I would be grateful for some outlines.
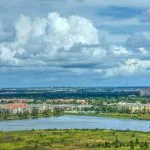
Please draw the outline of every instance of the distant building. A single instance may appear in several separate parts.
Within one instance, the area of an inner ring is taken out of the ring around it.
[[[130,110],[131,113],[140,112],[149,113],[150,111],[150,104],[146,104],[134,103],[128,103],[122,102],[124,103],[121,102],[119,103],[118,104],[118,109],[121,109],[119,110],[124,109]]]
[[[33,102],[33,99],[17,99],[14,98],[10,99],[0,99],[0,103],[5,103],[3,104],[10,103],[26,103]]]
[[[53,100],[47,100],[48,103],[57,103],[64,104],[73,103],[77,103],[86,105],[87,104],[88,106],[88,101],[84,99],[57,99]]]
[[[140,96],[150,96],[150,88],[146,88],[141,90],[140,91]]]
[[[11,103],[13,104],[9,104],[1,105],[0,110],[2,112],[6,112],[15,114],[18,113],[23,113],[29,111],[30,113],[30,109],[31,110],[29,105],[25,103]]]

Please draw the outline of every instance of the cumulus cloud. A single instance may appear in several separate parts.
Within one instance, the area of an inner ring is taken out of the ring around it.
[[[141,33],[137,33],[129,37],[125,44],[128,49],[130,49],[132,54],[132,56],[136,57],[134,58],[145,59],[150,59],[150,33],[148,32],[139,32]]]
[[[93,48],[89,47],[91,48],[83,48],[81,52],[83,53],[86,58],[86,59],[99,60],[99,61],[106,57],[107,53],[107,50],[101,47],[91,47]]]
[[[125,56],[129,55],[130,52],[128,52],[130,51],[125,48],[126,47],[113,45],[110,47],[110,51],[113,55],[117,56],[121,56],[121,55]]]
[[[119,76],[127,76],[137,74],[145,73],[149,73],[150,61],[146,57],[150,55],[149,51],[146,49],[144,44],[142,45],[143,42],[136,47],[132,46],[137,42],[140,43],[137,39],[136,41],[137,36],[132,37],[131,36],[127,42],[127,47],[122,45],[108,45],[104,41],[102,37],[103,33],[95,27],[91,21],[83,17],[72,15],[74,16],[65,17],[59,16],[61,15],[55,12],[53,13],[49,13],[47,17],[43,18],[35,18],[35,19],[22,15],[20,17],[15,23],[15,40],[10,42],[4,42],[0,44],[0,62],[1,66],[23,66],[28,68],[31,66],[39,66],[39,67],[34,69],[40,71],[40,66],[46,66],[47,67],[46,71],[51,70],[55,67],[55,71],[60,70],[63,72],[71,72],[72,76],[74,74],[80,75],[83,74],[87,75],[88,74],[99,75],[100,77],[109,78]],[[147,40],[146,44],[150,40],[149,35],[150,34],[146,33],[142,36]],[[141,59],[141,53],[143,57]]]
[[[19,20],[17,21],[15,26],[16,32],[16,41],[22,43],[20,44],[25,44],[23,43],[27,42],[28,38],[30,35],[30,33],[32,29],[31,22],[30,18],[26,17],[22,15],[21,15]]]
[[[150,73],[149,69],[150,67],[150,61],[148,60],[143,60],[133,59],[129,59],[127,60],[123,63],[119,63],[116,67],[105,69],[99,69],[93,70],[98,73],[103,74],[104,79],[105,78],[108,78],[120,76],[129,76],[139,74],[137,75],[143,74]]]
[[[37,18],[34,20],[32,20],[28,17],[21,15],[19,19],[15,24],[16,38],[15,42],[10,43],[7,45],[1,44],[1,48],[0,51],[3,51],[4,51],[3,47],[5,47],[5,52],[5,54],[7,50],[7,55],[12,58],[8,60],[10,61],[16,59],[16,60],[24,57],[24,55],[28,56],[27,60],[29,63],[31,58],[33,63],[39,59],[44,61],[47,60],[56,59],[56,58],[59,54],[60,53],[64,51],[68,51],[75,45],[85,45],[98,44],[99,42],[97,29],[94,27],[91,21],[82,17],[76,16],[71,16],[67,18],[63,17],[62,17],[57,13],[50,13],[47,18]],[[2,55],[3,53],[1,52],[1,58],[3,58]],[[20,50],[21,48],[22,52],[20,54]],[[12,61],[12,65],[14,62]],[[19,53],[19,55],[16,54]]]
[[[138,48],[138,49],[142,55],[148,56],[150,53],[148,50],[143,47],[142,47]]]

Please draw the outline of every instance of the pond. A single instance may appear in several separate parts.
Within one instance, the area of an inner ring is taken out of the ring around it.
[[[80,116],[70,115],[66,115],[64,116],[52,117],[44,118],[32,119],[18,120],[14,120],[0,121],[0,130],[3,131],[11,131],[22,130],[41,129],[69,129],[73,128],[80,129],[97,129],[95,128],[101,129],[105,129],[124,130],[128,130],[126,129],[137,131],[150,131],[150,121],[142,120],[123,119],[109,118],[104,117],[86,116]]]

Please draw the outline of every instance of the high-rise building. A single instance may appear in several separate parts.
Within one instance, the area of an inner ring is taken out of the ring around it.
[[[141,90],[140,91],[140,96],[150,96],[150,88],[146,88]]]

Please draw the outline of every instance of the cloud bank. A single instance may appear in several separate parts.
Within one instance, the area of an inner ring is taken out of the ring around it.
[[[38,17],[33,19],[27,16],[21,15],[19,19],[15,22],[14,27],[14,35],[15,37],[13,41],[5,42],[0,42],[0,63],[1,67],[7,66],[8,67],[25,67],[30,70],[32,68],[39,71],[42,67],[46,67],[46,70],[57,72],[66,72],[72,75],[95,75],[101,78],[109,78],[121,76],[131,76],[136,75],[138,76],[143,75],[148,76],[150,73],[150,52],[148,48],[150,47],[149,43],[150,39],[148,33],[141,33],[129,37],[125,45],[109,45],[104,42],[105,36],[103,36],[103,32],[95,27],[91,21],[83,17],[73,15],[66,17],[61,16],[59,13],[54,12],[48,14],[47,17],[43,18]]]

